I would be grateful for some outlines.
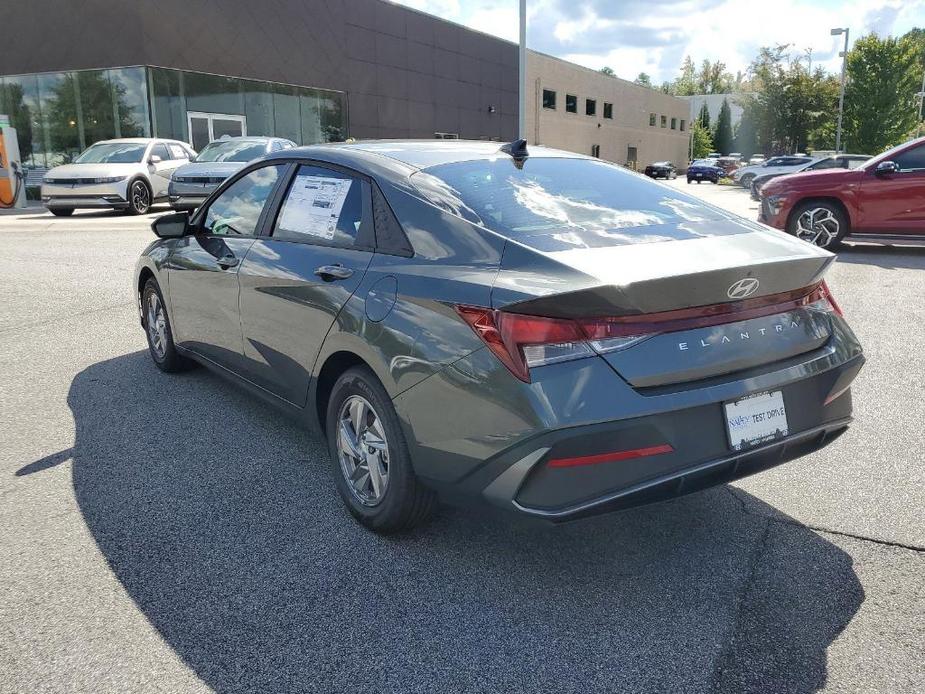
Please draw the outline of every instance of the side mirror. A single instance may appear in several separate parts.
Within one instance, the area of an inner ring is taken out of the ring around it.
[[[158,155],[151,155],[149,159],[149,163],[152,164],[156,164],[161,162],[162,158]]]
[[[154,233],[160,238],[178,238],[183,236],[188,232],[190,216],[188,212],[176,212],[158,217],[152,222],[151,227]]]
[[[876,167],[874,173],[879,176],[893,174],[899,172],[899,167],[894,161],[882,161]]]

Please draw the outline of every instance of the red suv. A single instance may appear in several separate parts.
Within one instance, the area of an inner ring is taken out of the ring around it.
[[[854,170],[830,169],[797,173],[773,179],[761,188],[761,208],[759,220],[823,248],[833,249],[844,239],[874,242],[924,245],[925,241],[925,138],[920,138],[889,150]]]

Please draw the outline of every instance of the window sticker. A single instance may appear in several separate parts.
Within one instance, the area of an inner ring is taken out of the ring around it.
[[[301,174],[296,177],[280,216],[279,227],[287,231],[306,234],[329,241],[333,239],[345,200],[354,180]]]

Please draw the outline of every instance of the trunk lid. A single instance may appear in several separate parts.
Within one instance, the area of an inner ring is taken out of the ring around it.
[[[834,255],[781,233],[744,221],[718,220],[707,223],[688,223],[684,229],[693,236],[684,240],[562,250],[543,253],[517,245],[507,248],[493,292],[493,308],[515,313],[569,319],[618,318],[631,323],[654,321],[654,333],[635,343],[601,354],[631,386],[646,388],[704,379],[787,359],[823,346],[831,334],[829,306],[801,305],[796,300],[820,282]],[[709,327],[697,327],[695,320],[673,320],[683,314],[688,319],[694,316],[714,316]],[[709,226],[710,236],[697,237],[700,225]],[[764,306],[757,314],[745,312],[758,304]],[[731,225],[727,234],[722,233],[724,224]]]

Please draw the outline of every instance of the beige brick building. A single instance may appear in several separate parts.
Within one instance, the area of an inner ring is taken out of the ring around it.
[[[528,50],[526,123],[528,142],[596,156],[625,165],[633,161],[641,169],[650,162],[668,160],[684,169],[688,161],[690,105],[687,101],[541,53]]]

